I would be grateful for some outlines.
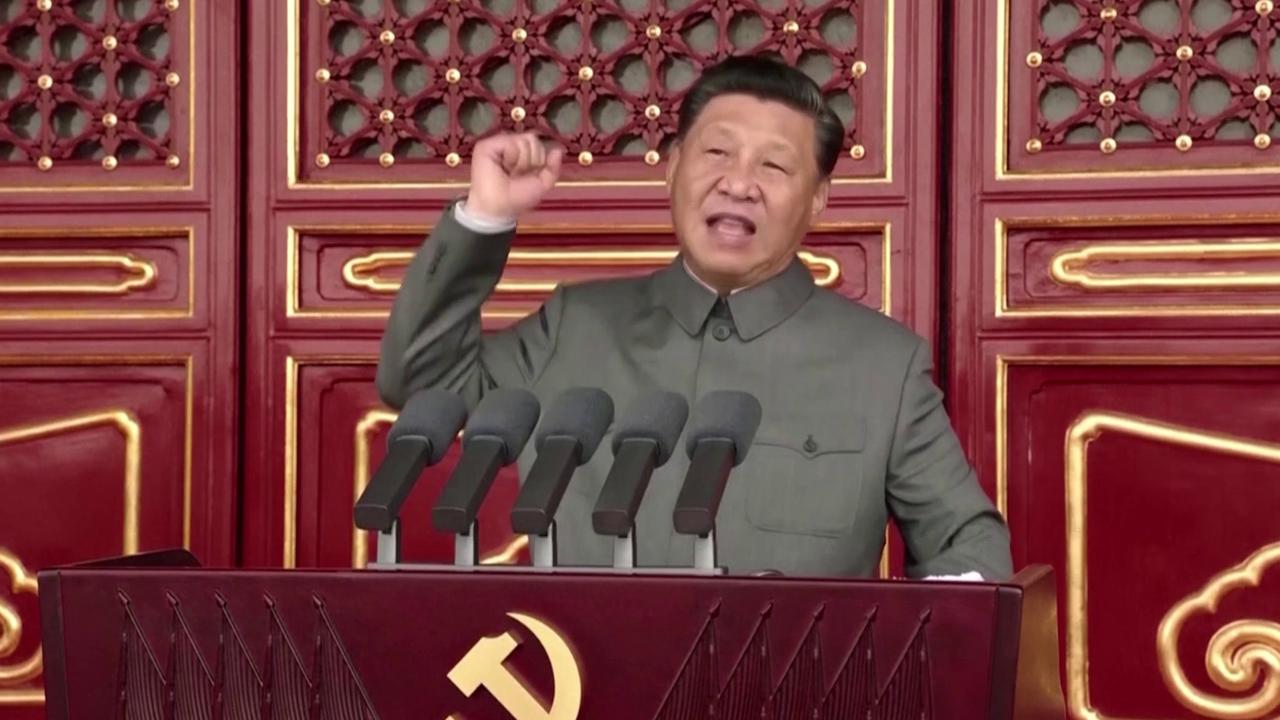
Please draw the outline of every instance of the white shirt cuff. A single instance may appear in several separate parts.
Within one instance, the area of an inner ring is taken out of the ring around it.
[[[956,575],[936,575],[926,576],[924,580],[956,581],[965,582],[980,582],[984,581],[983,575],[976,571],[970,571],[965,573]]]
[[[460,200],[455,204],[453,209],[455,218],[459,224],[472,231],[481,234],[493,234],[510,231],[516,227],[516,221],[495,221],[483,218],[478,218],[467,213],[465,209],[465,201]]]

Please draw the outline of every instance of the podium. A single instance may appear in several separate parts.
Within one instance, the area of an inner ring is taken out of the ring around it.
[[[1007,583],[720,576],[579,569],[495,568],[271,571],[205,569],[186,551],[165,551],[45,571],[39,574],[48,718],[335,720],[652,720],[818,719],[1059,720],[1065,716],[1059,675],[1055,580],[1049,567],[1029,567]]]

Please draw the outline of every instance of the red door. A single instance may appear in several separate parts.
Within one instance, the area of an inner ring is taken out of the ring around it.
[[[0,718],[41,718],[42,668],[34,572],[49,565],[162,547],[187,546],[211,563],[234,563],[236,540],[238,274],[236,4],[193,0],[158,2],[0,2],[0,357],[0,691]]]
[[[1276,617],[1280,616],[1280,534],[1273,517],[1280,495],[1280,274],[1280,114],[1280,44],[1273,2],[1212,0],[1178,1],[995,0],[957,5],[954,73],[953,272],[951,399],[971,450],[1013,529],[1015,564],[1050,563],[1058,569],[1064,679],[1072,718],[1273,717],[1276,711]]]

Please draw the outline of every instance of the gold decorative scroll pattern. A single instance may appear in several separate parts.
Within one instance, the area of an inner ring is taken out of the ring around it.
[[[1259,585],[1264,572],[1271,566],[1280,563],[1280,541],[1260,548],[1243,562],[1214,576],[1205,586],[1176,604],[1161,621],[1157,635],[1159,666],[1166,685],[1179,702],[1197,713],[1215,718],[1233,719],[1252,719],[1267,716],[1280,707],[1280,623],[1256,619],[1234,621],[1219,629],[1210,640],[1205,659],[1208,675],[1219,687],[1236,692],[1248,692],[1262,676],[1263,684],[1252,696],[1225,698],[1203,692],[1190,683],[1179,662],[1178,639],[1184,623],[1195,613],[1214,613],[1222,598],[1235,590]]]
[[[1120,275],[1098,273],[1087,268],[1090,263],[1111,261],[1166,260],[1212,261],[1258,259],[1280,260],[1280,241],[1249,240],[1237,242],[1100,243],[1060,252],[1053,257],[1050,270],[1052,278],[1060,284],[1077,286],[1089,290],[1211,290],[1280,288],[1280,272],[1227,272],[1209,271],[1162,273],[1139,273]]]
[[[1088,263],[1107,261],[1195,260],[1205,263],[1233,260],[1265,259],[1280,260],[1280,241],[1243,238],[1217,241],[1103,242],[1057,253],[1050,264],[1049,274],[1056,283],[1096,291],[1141,290],[1189,291],[1280,288],[1280,272],[1221,272],[1206,270],[1170,273],[1105,274],[1089,270]],[[1095,228],[1125,225],[1156,230],[1162,227],[1211,226],[1251,223],[1273,223],[1280,220],[1280,214],[1225,216],[1219,215],[996,218],[994,222],[994,313],[997,318],[1212,316],[1238,317],[1280,315],[1280,305],[1250,304],[1202,301],[1194,303],[1160,304],[1130,301],[1104,305],[1075,306],[1038,302],[1034,308],[1011,307],[1009,292],[1009,230]]]
[[[512,249],[507,266],[524,267],[572,267],[589,266],[612,267],[645,267],[660,266],[672,261],[678,252],[675,248],[656,249],[571,250]],[[400,289],[400,280],[378,277],[377,271],[390,267],[408,266],[414,255],[413,251],[375,251],[349,260],[343,266],[343,280],[350,287],[383,294],[393,294]],[[819,271],[816,282],[819,287],[830,287],[839,280],[841,271],[839,263],[835,258],[808,250],[799,252],[800,259],[813,271]],[[517,281],[504,279],[499,282],[494,291],[499,294],[534,293],[548,294],[554,291],[558,283],[554,281]]]
[[[110,410],[102,412],[83,414],[60,420],[24,426],[0,432],[0,447],[99,426],[109,426],[118,429],[125,441],[124,474],[124,516],[122,544],[124,555],[138,552],[141,472],[141,425],[132,414],[124,410]],[[43,702],[43,691],[23,689],[8,691],[5,686],[16,686],[39,676],[42,669],[42,652],[38,649],[32,656],[14,665],[0,665],[0,704],[29,704]],[[13,607],[0,601],[0,658],[7,657],[15,651],[22,633],[22,620]],[[35,580],[25,569],[16,556],[0,548],[0,566],[8,572],[14,592],[36,592]]]
[[[92,252],[84,253],[43,253],[25,254],[13,252],[0,252],[0,268],[117,268],[127,277],[115,283],[98,282],[94,283],[49,282],[39,283],[0,283],[0,294],[63,294],[86,295],[123,295],[153,286],[157,275],[157,268],[152,262],[139,259],[127,253]]]
[[[13,664],[0,664],[0,705],[11,704],[38,704],[44,700],[43,691],[38,689],[9,689],[26,683],[40,676],[42,669],[42,650],[38,647],[30,656]],[[22,637],[23,627],[22,619],[15,608],[4,601],[0,601],[0,660],[11,657],[16,651]],[[16,555],[0,546],[0,568],[8,578],[11,591],[16,594],[22,593],[34,595],[38,592],[36,579],[25,567]]]
[[[356,425],[355,436],[353,505],[357,501],[370,480],[370,461],[373,438],[379,429],[393,423],[398,415],[394,412],[386,409],[370,409]],[[528,544],[528,537],[524,535],[517,535],[502,548],[482,558],[480,563],[488,565],[499,565],[512,564],[521,552]],[[352,539],[352,568],[365,568],[368,563],[368,540],[366,532],[354,527]]]
[[[1086,569],[1086,515],[1089,444],[1107,432],[1223,454],[1280,464],[1280,444],[1266,443],[1113,412],[1091,411],[1080,416],[1068,429],[1065,452],[1065,474],[1067,498],[1067,657],[1068,707],[1073,718],[1101,720],[1105,717],[1091,705],[1088,684],[1087,584]],[[1193,710],[1218,718],[1259,718],[1280,705],[1280,624],[1261,620],[1236,621],[1220,629],[1212,638],[1205,659],[1211,678],[1226,690],[1247,691],[1261,675],[1265,682],[1256,694],[1247,698],[1223,698],[1206,695],[1190,685],[1182,671],[1176,645],[1177,632],[1187,617],[1197,610],[1212,610],[1227,591],[1256,581],[1264,566],[1280,557],[1280,552],[1266,551],[1241,567],[1220,575],[1203,590],[1176,605],[1162,623],[1157,650],[1162,674],[1177,700]]]

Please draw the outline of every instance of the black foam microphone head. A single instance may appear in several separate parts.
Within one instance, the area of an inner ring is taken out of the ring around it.
[[[553,401],[542,418],[535,435],[535,446],[540,452],[547,437],[569,437],[579,442],[578,464],[586,463],[596,451],[614,417],[614,404],[609,395],[599,388],[580,387],[567,389]]]
[[[646,439],[654,441],[658,447],[657,467],[665,464],[675,450],[681,432],[688,417],[688,401],[681,395],[666,390],[640,396],[629,405],[617,424],[612,442],[612,450],[616,456],[623,441],[634,439]]]
[[[429,464],[438,463],[449,449],[467,418],[466,404],[458,395],[441,389],[425,389],[411,395],[388,433],[388,445],[401,438],[414,437],[424,439],[430,446]]]
[[[735,444],[735,465],[741,463],[746,456],[762,418],[762,407],[754,396],[746,392],[725,390],[709,392],[696,404],[686,439],[686,452],[692,457],[699,442],[708,439],[729,439]]]
[[[498,388],[485,394],[468,421],[463,438],[464,447],[472,440],[481,437],[497,438],[504,443],[504,463],[509,464],[515,461],[528,441],[539,416],[541,406],[532,392],[518,388]]]

